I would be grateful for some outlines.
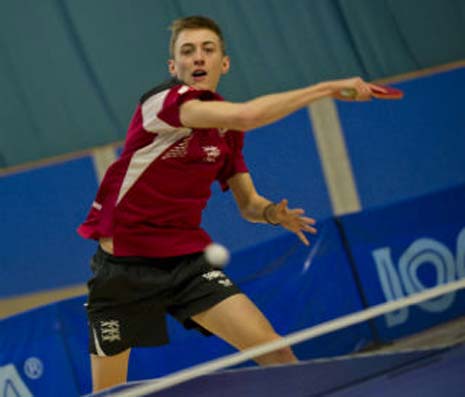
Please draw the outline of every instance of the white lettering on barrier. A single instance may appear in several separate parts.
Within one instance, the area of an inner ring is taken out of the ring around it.
[[[457,240],[457,275],[459,279],[461,278],[465,278],[465,227],[459,234]]]
[[[400,257],[397,268],[393,263],[390,247],[382,247],[371,252],[375,263],[382,290],[387,301],[399,299],[412,294],[420,292],[428,288],[421,281],[418,276],[420,267],[426,264],[432,265],[436,274],[436,285],[444,284],[465,277],[465,227],[458,233],[455,259],[450,249],[441,242],[428,238],[421,238],[414,241]],[[434,313],[439,313],[448,309],[455,302],[455,293],[451,293],[435,299],[423,302],[418,305],[423,310]],[[409,308],[405,308],[385,315],[385,319],[388,327],[393,327],[405,323],[409,316]]]
[[[10,364],[0,367],[0,397],[34,397],[30,391],[19,375],[18,372],[13,364]]]
[[[387,301],[392,301],[404,297],[404,295],[398,274],[395,269],[391,259],[390,248],[382,248],[371,252],[375,261],[381,286]],[[385,315],[386,322],[388,327],[393,327],[406,321],[408,317],[408,308],[405,308],[398,311],[394,311]]]

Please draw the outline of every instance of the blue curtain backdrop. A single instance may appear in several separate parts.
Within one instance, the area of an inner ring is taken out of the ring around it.
[[[0,168],[6,167],[121,140],[139,95],[167,76],[166,65],[168,55],[169,23],[176,18],[193,14],[204,14],[217,20],[223,27],[232,61],[232,71],[219,89],[230,100],[243,100],[261,94],[298,87],[325,79],[356,75],[374,79],[465,59],[465,3],[460,0],[340,0],[322,1],[294,0],[291,5],[280,0],[243,0],[227,1],[205,0],[140,0],[131,2],[124,0],[41,0],[6,0],[0,4]]]

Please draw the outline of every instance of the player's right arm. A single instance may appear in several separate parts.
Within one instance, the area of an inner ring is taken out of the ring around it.
[[[207,101],[193,100],[185,102],[180,109],[181,122],[184,126],[194,128],[222,128],[245,131],[264,126],[280,119],[306,106],[316,100],[329,96],[341,99],[341,91],[347,89],[355,89],[357,93],[355,100],[368,100],[371,96],[371,85],[358,78],[324,82],[300,89],[262,96],[243,103],[237,103],[218,101]]]

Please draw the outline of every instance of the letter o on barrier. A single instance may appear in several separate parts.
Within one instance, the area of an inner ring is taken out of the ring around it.
[[[430,264],[434,266],[437,276],[437,285],[443,284],[455,280],[455,264],[454,257],[447,246],[435,240],[426,238],[416,240],[412,245],[411,244],[399,260],[399,268],[401,279],[407,293],[413,294],[427,289],[418,277],[418,269],[425,264]],[[441,312],[449,308],[455,299],[455,293],[451,293],[433,300],[424,302],[418,305],[425,310],[431,312]]]

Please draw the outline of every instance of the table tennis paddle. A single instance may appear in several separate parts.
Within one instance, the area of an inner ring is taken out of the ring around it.
[[[371,90],[372,92],[371,96],[378,99],[394,99],[394,100],[403,98],[404,94],[402,90],[396,88],[383,85],[372,84]],[[357,95],[356,89],[352,88],[349,88],[341,90],[340,95],[348,99],[355,99]]]
[[[397,88],[381,85],[374,84],[373,86],[372,84],[372,96],[379,99],[399,99],[403,98],[404,94],[403,91]]]

